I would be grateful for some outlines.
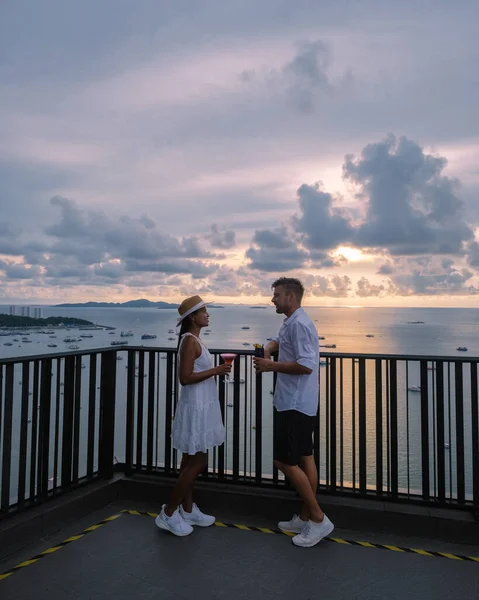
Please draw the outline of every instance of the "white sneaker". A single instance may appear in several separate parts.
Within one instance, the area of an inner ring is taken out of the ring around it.
[[[302,547],[311,547],[315,545],[330,534],[335,529],[333,524],[325,514],[322,523],[317,523],[309,520],[305,527],[300,534],[292,538],[292,542],[296,545]]]
[[[178,509],[177,508],[170,517],[165,514],[165,505],[163,505],[160,514],[156,517],[155,522],[156,526],[164,530],[168,531],[177,536],[187,536],[193,532],[193,528],[187,523],[183,519]]]
[[[304,528],[307,524],[307,521],[302,520],[299,515],[294,515],[290,521],[282,521],[278,523],[278,527],[281,531],[286,532],[297,533],[301,533]]]
[[[192,526],[207,527],[213,525],[215,521],[215,517],[213,516],[204,514],[198,507],[198,506],[193,502],[191,514],[185,511],[181,505],[179,508],[180,515],[187,524]]]

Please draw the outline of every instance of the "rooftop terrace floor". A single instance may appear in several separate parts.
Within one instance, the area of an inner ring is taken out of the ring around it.
[[[453,544],[437,540],[335,529],[331,538],[310,549],[296,548],[286,534],[274,533],[275,522],[263,517],[252,516],[250,521],[224,509],[217,517],[217,524],[209,528],[197,529],[189,537],[179,538],[155,528],[153,516],[141,513],[156,513],[159,505],[121,500],[68,524],[60,531],[0,561],[0,573],[7,573],[16,566],[50,549],[57,548],[0,580],[0,598],[4,600],[59,599],[73,600],[116,599],[238,599],[352,599],[428,599],[433,600],[478,599],[479,562],[464,560],[460,556],[478,556],[478,546]],[[430,556],[393,549],[380,549],[379,544],[451,553],[450,557]],[[103,521],[103,524],[58,547],[62,542]],[[220,524],[245,525],[253,528],[224,527]],[[352,544],[347,542],[369,542],[373,547]],[[268,528],[272,533],[255,530],[256,526]]]

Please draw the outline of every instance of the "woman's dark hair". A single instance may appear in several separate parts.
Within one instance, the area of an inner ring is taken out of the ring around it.
[[[198,312],[197,310],[186,317],[185,318],[181,323],[181,325],[178,339],[177,350],[178,353],[179,349],[179,348],[182,337],[185,333],[189,332],[191,324],[191,316],[192,316]]]

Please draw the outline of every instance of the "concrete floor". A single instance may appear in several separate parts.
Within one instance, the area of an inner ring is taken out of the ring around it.
[[[320,598],[324,600],[349,599],[366,600],[387,599],[470,600],[479,598],[479,563],[401,553],[386,550],[346,545],[325,541],[311,549],[296,548],[289,537],[215,526],[197,530],[187,538],[178,538],[155,528],[153,517],[123,515],[36,562],[19,570],[0,582],[0,599],[5,600],[57,599],[75,600],[116,599],[179,599],[198,600],[216,598],[232,600],[247,598],[303,600]],[[124,508],[155,511],[159,508],[130,503],[126,505],[111,505],[71,524],[62,531],[0,562],[1,573]],[[335,530],[333,537],[384,543],[477,556],[477,547],[452,545],[436,541],[391,538],[387,534],[370,536],[349,531]],[[220,515],[221,520],[238,523],[237,516]],[[274,527],[274,523],[249,523],[243,519],[244,524]]]

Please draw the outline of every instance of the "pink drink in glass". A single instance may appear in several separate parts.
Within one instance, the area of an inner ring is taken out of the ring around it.
[[[237,354],[233,353],[224,353],[220,354],[220,355],[222,359],[223,359],[226,364],[231,365],[236,357],[237,357]],[[226,378],[229,379],[229,375],[226,375]]]

